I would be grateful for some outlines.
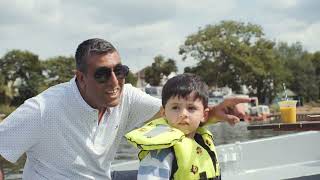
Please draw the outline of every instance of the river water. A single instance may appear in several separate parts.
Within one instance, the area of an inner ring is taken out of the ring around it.
[[[214,125],[209,126],[210,131],[212,132],[215,138],[214,140],[216,145],[226,144],[233,143],[239,141],[241,142],[256,139],[270,137],[284,134],[293,133],[295,132],[271,131],[273,130],[260,130],[248,131],[247,129],[248,123],[244,122],[240,122],[234,126],[230,126],[229,124],[225,123],[218,123]],[[16,164],[12,164],[7,162],[3,159],[0,158],[0,164],[4,169],[6,175],[5,180],[16,179],[21,179],[21,176],[25,159],[25,157],[21,157]],[[120,146],[115,159],[115,162],[133,160],[131,159],[136,159],[137,150],[123,140],[122,144]],[[273,121],[276,122],[278,121]]]

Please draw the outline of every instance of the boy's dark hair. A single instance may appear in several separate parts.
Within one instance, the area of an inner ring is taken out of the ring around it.
[[[208,87],[206,83],[198,76],[194,74],[189,73],[185,73],[176,76],[168,80],[163,87],[162,92],[162,105],[164,108],[168,100],[172,97],[179,96],[177,97],[185,98],[193,92],[195,93],[195,99],[199,99],[198,98],[202,101],[204,108],[208,107]]]
[[[84,73],[88,72],[87,71],[87,59],[94,55],[101,54],[105,54],[112,53],[118,50],[109,42],[105,40],[97,38],[92,38],[94,39],[89,39],[82,42],[77,48],[75,56],[76,62],[76,68],[80,71]]]

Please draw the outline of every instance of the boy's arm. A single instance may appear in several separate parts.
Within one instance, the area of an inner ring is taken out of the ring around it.
[[[237,123],[242,119],[244,118],[245,114],[244,109],[241,104],[242,103],[247,103],[251,102],[252,98],[236,97],[232,97],[224,99],[224,101],[217,105],[212,107],[209,107],[209,114],[208,123],[215,123],[221,121],[219,120],[226,121],[231,125],[233,125]]]
[[[142,180],[150,180],[148,179],[157,180],[169,180],[171,175],[171,170],[173,158],[173,154],[171,150],[169,149],[164,149],[159,151],[161,152],[157,152],[157,150],[151,151],[149,153],[143,160],[141,160],[138,171],[138,175],[137,179]]]

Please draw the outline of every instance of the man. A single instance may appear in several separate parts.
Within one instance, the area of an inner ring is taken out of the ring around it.
[[[4,180],[4,173],[2,168],[0,164],[0,180]]]
[[[29,99],[5,119],[0,125],[0,153],[3,157],[11,162],[15,162],[25,151],[28,157],[23,172],[23,179],[111,179],[110,164],[114,157],[120,141],[124,134],[138,125],[151,119],[159,117],[159,112],[161,104],[160,100],[152,97],[124,82],[129,71],[128,67],[122,64],[119,54],[112,44],[102,39],[90,39],[81,43],[78,47],[75,55],[76,61],[76,76],[68,82],[51,87],[37,96]],[[229,109],[239,103],[251,101],[247,98],[238,98],[225,101],[217,106],[210,109],[210,116],[228,120],[231,125],[239,121],[238,117],[226,113],[226,109]]]

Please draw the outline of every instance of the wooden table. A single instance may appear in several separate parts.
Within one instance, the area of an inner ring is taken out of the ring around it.
[[[278,123],[264,124],[254,125],[250,125],[246,128],[249,130],[254,130],[271,129],[277,131],[301,131],[320,130],[320,121],[299,121],[301,122],[293,123]]]

